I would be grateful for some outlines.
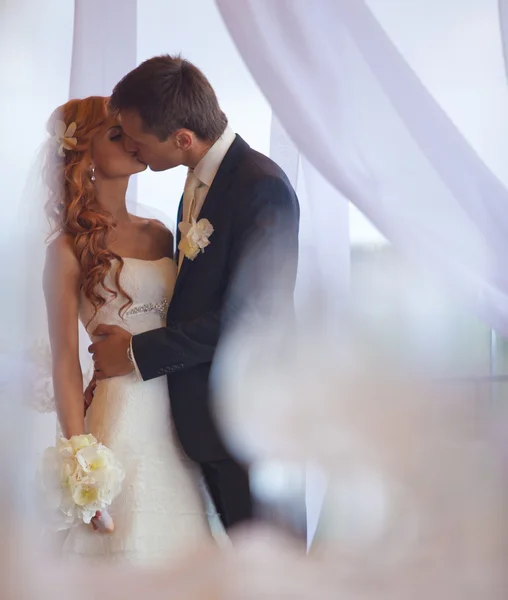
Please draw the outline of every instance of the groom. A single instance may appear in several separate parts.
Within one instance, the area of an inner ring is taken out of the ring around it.
[[[200,464],[208,487],[226,528],[252,518],[252,505],[247,470],[228,453],[217,430],[210,404],[209,378],[216,348],[225,328],[250,315],[262,288],[273,284],[282,290],[285,313],[292,313],[298,246],[299,206],[295,192],[282,170],[270,159],[254,150],[228,126],[228,120],[220,108],[213,88],[200,70],[181,57],[159,56],[146,61],[123,78],[113,90],[110,107],[119,114],[125,136],[125,147],[156,172],[184,165],[189,170],[178,214],[177,253],[179,272],[172,300],[168,309],[166,327],[133,336],[118,326],[101,326],[95,333],[105,337],[89,349],[93,353],[98,378],[120,376],[136,370],[144,381],[163,376],[167,377],[173,417],[182,447],[189,457]],[[270,303],[260,301],[254,312],[262,318]]]

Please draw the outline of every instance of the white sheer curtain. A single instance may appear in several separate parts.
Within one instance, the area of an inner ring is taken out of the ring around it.
[[[316,309],[316,297],[320,298],[320,308],[331,314],[336,314],[342,307],[349,288],[350,247],[349,232],[349,203],[300,152],[277,118],[273,116],[271,134],[270,155],[284,170],[298,194],[301,209],[299,251],[299,263],[296,296],[297,307],[303,313],[313,305]],[[318,288],[327,293],[317,295]]]
[[[500,27],[502,43],[504,64],[505,71],[508,76],[508,0],[498,0],[498,6],[500,23]]]
[[[508,234],[508,192],[490,165],[500,171],[500,161],[492,158],[492,143],[480,158],[479,146],[470,144],[476,132],[460,126],[464,115],[458,114],[451,119],[448,99],[429,93],[431,75],[426,74],[426,86],[419,77],[418,58],[405,50],[412,32],[424,40],[415,17],[424,4],[415,0],[403,3],[397,0],[381,0],[367,4],[362,0],[317,0],[311,4],[305,0],[217,0],[218,6],[245,61],[281,123],[308,161],[339,191],[354,203],[400,251],[453,285],[486,322],[503,334],[508,334],[508,283],[504,267]],[[500,42],[498,17],[490,0],[427,4],[437,20],[448,19],[464,35],[461,41],[465,48],[472,38],[477,43]],[[405,14],[404,37],[393,41],[394,18]],[[478,22],[491,36],[476,39],[473,24]],[[473,69],[493,70],[491,63],[471,65]],[[476,89],[472,79],[465,94]],[[428,39],[424,51],[433,47]],[[325,202],[320,197],[311,202]],[[332,268],[327,278],[335,276]]]
[[[21,195],[34,157],[45,136],[45,123],[50,113],[68,94],[73,33],[73,3],[57,0],[34,4],[31,0],[5,0],[0,6],[0,79],[0,128],[2,139],[0,146],[0,177],[2,188],[2,241],[11,244],[10,236],[20,232],[18,214]]]
[[[49,0],[43,3],[35,3],[30,0],[8,0],[0,8],[0,81],[0,129],[2,136],[0,147],[0,178],[2,189],[2,232],[0,240],[2,295],[0,315],[0,396],[7,409],[13,410],[11,435],[18,433],[23,437],[23,451],[31,455],[26,464],[28,478],[33,472],[33,455],[54,431],[54,420],[49,427],[46,419],[33,419],[31,414],[15,415],[13,408],[18,398],[13,392],[23,381],[33,376],[33,367],[23,360],[28,357],[21,352],[28,335],[36,335],[36,331],[29,332],[28,315],[32,324],[38,325],[37,314],[45,318],[40,286],[33,288],[30,294],[26,294],[25,247],[30,221],[43,222],[42,215],[43,206],[38,206],[36,198],[26,192],[30,187],[27,182],[33,174],[33,165],[40,147],[46,137],[45,124],[53,109],[67,99],[70,79],[74,5],[62,0]],[[31,264],[43,260],[43,251],[31,257]],[[20,432],[16,427],[17,415],[23,422],[24,431]],[[36,207],[37,213],[30,213],[29,207]]]
[[[75,10],[72,61],[69,95],[70,98],[80,98],[92,95],[110,96],[114,86],[124,75],[137,65],[137,0],[75,0]],[[135,202],[137,194],[136,178],[131,178],[128,194],[130,200]]]
[[[110,95],[113,87],[126,73],[136,66],[137,56],[137,0],[75,0],[75,11],[73,45],[72,68],[70,83],[70,98],[77,98],[93,95]]]

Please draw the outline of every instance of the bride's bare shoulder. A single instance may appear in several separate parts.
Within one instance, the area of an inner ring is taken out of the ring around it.
[[[154,219],[148,219],[148,226],[156,235],[160,235],[162,238],[169,239],[173,239],[173,234],[169,228],[162,222],[158,220]]]
[[[61,308],[63,304],[71,305],[75,298],[78,298],[80,287],[82,280],[82,273],[80,264],[75,254],[73,240],[71,236],[64,234],[60,234],[50,241],[47,246],[45,263],[43,277],[43,287],[46,300],[48,306],[58,306]]]
[[[146,233],[162,251],[169,248],[172,256],[173,240],[173,234],[169,228],[162,222],[156,219],[144,219],[137,217],[139,223]]]
[[[66,271],[71,268],[79,270],[79,261],[78,261],[74,251],[74,245],[72,235],[61,233],[56,236],[48,243],[46,251],[46,268],[51,267],[65,268]]]
[[[59,233],[51,238],[47,245],[47,253],[50,255],[55,255],[66,254],[70,253],[74,254],[73,245],[73,239],[71,235],[64,233]]]
[[[170,229],[161,221],[157,219],[151,218],[147,218],[131,215],[131,216],[141,227],[150,228],[163,231],[167,233],[171,233]]]

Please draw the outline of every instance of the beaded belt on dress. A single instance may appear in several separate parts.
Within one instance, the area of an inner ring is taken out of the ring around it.
[[[130,316],[140,314],[145,314],[153,312],[159,314],[163,318],[165,318],[168,310],[169,302],[165,297],[164,299],[157,303],[147,303],[134,307],[130,309],[126,312],[126,316]]]

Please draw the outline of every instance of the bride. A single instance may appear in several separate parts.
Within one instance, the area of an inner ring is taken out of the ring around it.
[[[55,233],[48,247],[44,275],[44,286],[53,364],[53,381],[58,419],[64,438],[89,432],[112,450],[121,462],[126,473],[122,491],[110,508],[115,530],[109,535],[97,531],[100,515],[93,521],[94,527],[82,524],[70,529],[62,550],[67,558],[104,562],[151,564],[176,557],[210,538],[214,516],[208,515],[206,497],[197,467],[182,453],[171,419],[169,398],[165,377],[142,383],[132,374],[98,382],[93,402],[85,414],[82,375],[79,357],[78,320],[91,332],[101,323],[120,325],[134,334],[162,327],[175,284],[177,269],[173,259],[173,240],[171,232],[159,221],[144,219],[129,214],[126,205],[126,192],[130,176],[145,170],[146,166],[123,149],[121,128],[115,118],[107,114],[107,98],[92,97],[80,100],[72,100],[56,110],[47,124],[51,139],[48,143],[45,178],[50,193],[46,208]]]

